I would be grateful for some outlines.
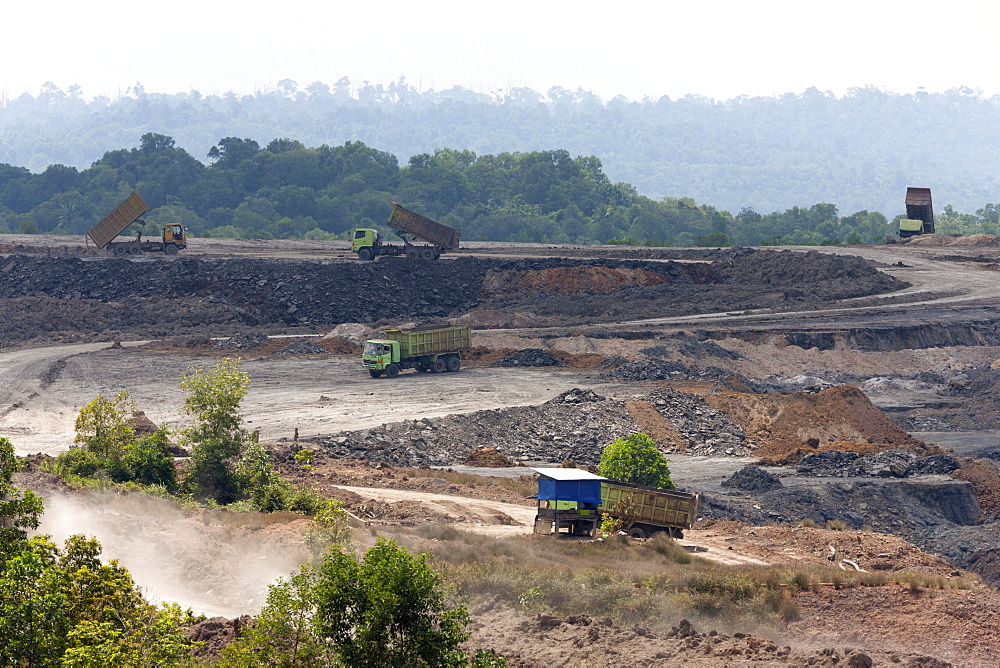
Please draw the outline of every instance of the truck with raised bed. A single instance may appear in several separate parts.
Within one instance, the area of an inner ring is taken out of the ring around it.
[[[409,210],[394,202],[390,202],[393,208],[387,224],[403,242],[403,246],[385,243],[377,230],[368,228],[358,228],[351,230],[352,250],[360,259],[368,261],[373,260],[380,256],[397,256],[404,255],[411,259],[435,260],[439,258],[441,254],[459,247],[460,232]],[[428,245],[412,243],[417,240],[425,241]]]
[[[442,328],[401,330],[385,330],[384,338],[365,341],[362,355],[363,367],[368,370],[372,378],[380,378],[383,374],[393,379],[404,369],[416,369],[421,372],[456,372],[460,370],[462,355],[470,349],[471,331],[468,326],[454,326]]]
[[[930,188],[908,187],[905,200],[906,218],[900,219],[899,224],[899,237],[903,239],[913,236],[924,234],[935,234],[935,229],[932,200]]]
[[[153,242],[142,238],[146,223],[140,218],[149,208],[136,190],[85,234],[101,249],[112,251],[115,256],[136,255],[152,252],[162,252],[168,255],[173,255],[187,246],[186,227],[180,224],[172,224],[162,225],[162,238]],[[113,241],[133,223],[141,224],[136,238],[128,241]]]

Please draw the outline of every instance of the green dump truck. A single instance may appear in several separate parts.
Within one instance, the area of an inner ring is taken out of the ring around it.
[[[900,219],[899,224],[899,235],[901,239],[923,234],[935,234],[935,229],[933,209],[930,188],[908,187],[905,200],[906,218]]]
[[[390,244],[383,241],[377,230],[366,228],[351,229],[352,249],[361,260],[374,260],[380,256],[397,256],[404,255],[409,259],[437,260],[441,254],[459,247],[461,233],[454,229],[411,211],[394,202],[390,202],[393,208],[387,223],[403,241],[403,246]],[[428,245],[412,243],[418,240],[426,242]]]
[[[401,370],[414,368],[422,372],[456,372],[460,370],[462,354],[470,349],[471,332],[469,326],[454,326],[446,328],[402,330],[385,330],[385,338],[368,340],[364,345],[362,358],[364,368],[368,370],[372,378],[378,378],[384,374],[391,378],[398,376]]]

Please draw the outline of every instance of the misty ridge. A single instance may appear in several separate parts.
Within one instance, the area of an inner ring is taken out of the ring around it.
[[[901,194],[907,185],[932,187],[936,203],[971,212],[1000,199],[1000,95],[988,98],[965,86],[939,93],[894,94],[871,87],[853,89],[841,97],[814,88],[777,97],[739,97],[719,102],[698,95],[630,101],[621,97],[605,101],[591,92],[554,87],[543,93],[523,87],[486,94],[463,88],[421,91],[402,78],[387,85],[353,82],[345,76],[332,85],[316,82],[303,86],[289,79],[253,94],[147,93],[138,82],[119,97],[86,99],[79,85],[64,90],[48,82],[39,93],[0,98],[0,162],[40,172],[53,163],[85,169],[114,147],[135,146],[137,137],[149,132],[167,134],[201,161],[222,136],[245,137],[264,143],[275,137],[293,137],[308,146],[335,145],[357,140],[398,156],[400,160],[441,149],[470,150],[476,155],[561,149],[575,155],[597,156],[610,180],[634,185],[638,193],[651,198],[691,198],[734,213],[746,207],[763,213],[821,202],[834,203],[843,211],[883,211],[890,217],[901,209]]]

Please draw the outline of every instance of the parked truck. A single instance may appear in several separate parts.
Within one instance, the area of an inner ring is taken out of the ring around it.
[[[901,239],[923,234],[935,234],[935,228],[930,188],[924,188],[908,187],[905,200],[906,218],[899,220],[899,235]]]
[[[186,227],[180,224],[171,224],[163,225],[161,239],[154,241],[146,240],[142,238],[146,223],[140,218],[149,208],[136,190],[127,198],[85,234],[102,250],[111,250],[116,256],[135,255],[151,252],[162,252],[168,255],[173,255],[187,246]],[[124,241],[113,241],[134,222],[142,224],[135,239]]]
[[[651,488],[610,480],[581,469],[547,468],[536,468],[539,478],[537,500],[538,508],[533,532],[546,535],[563,532],[575,535],[594,535],[604,516],[610,516],[620,521],[623,529],[629,536],[642,539],[661,532],[677,538],[696,521],[699,498],[695,493]]]
[[[373,260],[380,256],[395,256],[404,255],[409,258],[431,260],[439,258],[441,254],[459,247],[460,232],[409,210],[394,202],[390,202],[393,208],[388,221],[389,226],[403,242],[402,246],[383,242],[381,236],[376,230],[367,228],[358,228],[351,230],[352,250],[363,260]],[[426,241],[428,245],[412,243],[417,240]]]
[[[421,372],[456,372],[460,370],[462,355],[470,349],[471,332],[469,326],[455,326],[446,328],[403,330],[388,330],[384,332],[386,338],[367,340],[364,345],[362,359],[364,368],[368,370],[372,378],[378,378],[384,374],[392,379],[398,376],[401,370],[414,368]]]

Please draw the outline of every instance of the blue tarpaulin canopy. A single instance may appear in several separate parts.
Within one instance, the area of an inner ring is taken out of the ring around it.
[[[606,478],[578,469],[552,468],[533,468],[540,475],[539,480],[538,499],[545,500],[575,501],[583,503],[601,504],[601,482]]]

